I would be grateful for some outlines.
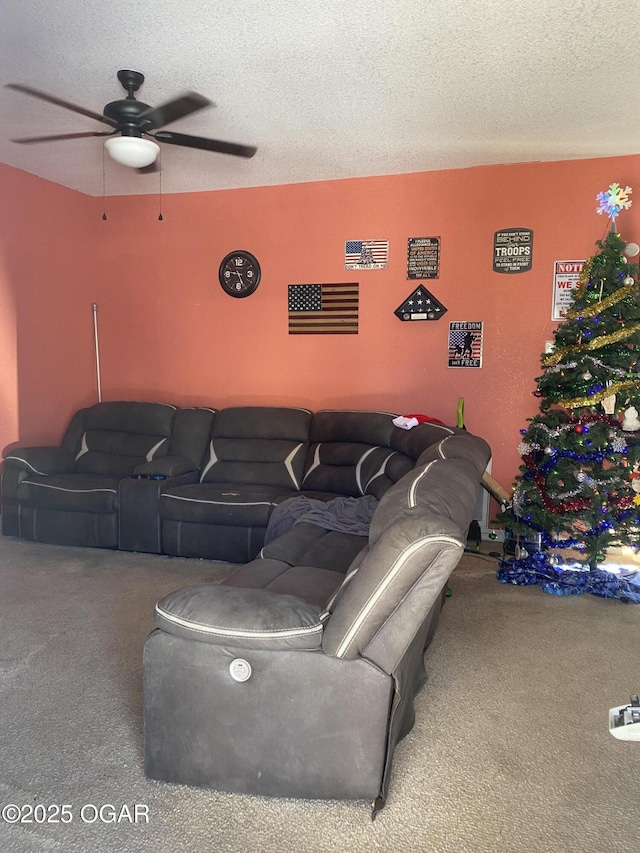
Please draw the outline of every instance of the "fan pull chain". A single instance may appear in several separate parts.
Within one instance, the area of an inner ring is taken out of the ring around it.
[[[102,148],[103,160],[102,168],[103,188],[103,209],[102,220],[106,222],[107,218],[105,207],[106,199],[106,176],[105,153],[105,149],[103,144]]]
[[[161,155],[161,151],[158,155],[159,173],[159,211],[158,220],[163,222],[162,207],[162,172]]]

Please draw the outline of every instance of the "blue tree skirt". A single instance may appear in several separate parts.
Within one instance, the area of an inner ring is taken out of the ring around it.
[[[584,569],[561,568],[550,563],[547,556],[543,551],[521,559],[513,557],[502,559],[496,576],[500,582],[521,585],[531,585],[538,584],[545,593],[556,595],[578,595],[585,592],[605,598],[615,598],[627,603],[640,603],[640,572],[622,569],[616,572],[597,569],[591,571]]]

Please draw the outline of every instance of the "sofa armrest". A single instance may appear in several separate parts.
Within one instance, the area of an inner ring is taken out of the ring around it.
[[[5,467],[10,468],[16,468],[24,470],[26,474],[51,475],[70,472],[74,470],[74,457],[69,451],[62,447],[52,446],[44,446],[40,447],[26,447],[13,449],[5,454]]]
[[[263,589],[251,589],[209,585],[179,589],[171,593],[158,602],[155,609],[155,622],[158,627],[168,633],[206,643],[241,648],[273,650],[314,650],[320,648],[324,625],[321,619],[322,608],[309,604],[294,596],[277,594]]]
[[[164,456],[141,464],[134,469],[133,473],[133,477],[141,478],[160,479],[166,479],[183,475],[197,472],[197,466],[191,461],[183,457],[173,456]]]

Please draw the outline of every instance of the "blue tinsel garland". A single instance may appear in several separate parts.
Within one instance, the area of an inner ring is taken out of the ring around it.
[[[557,595],[578,595],[585,592],[605,598],[615,598],[627,603],[640,603],[640,572],[630,572],[626,574],[616,574],[598,569],[592,571],[584,570],[561,569],[550,564],[545,553],[539,552],[525,558],[519,559],[512,557],[501,560],[497,575],[499,582],[521,585],[530,585],[539,584],[545,593]]]

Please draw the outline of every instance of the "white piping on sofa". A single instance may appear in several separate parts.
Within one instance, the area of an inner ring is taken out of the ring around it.
[[[243,629],[230,629],[204,625],[180,618],[165,611],[156,605],[155,611],[163,618],[172,623],[188,629],[223,637],[228,637],[254,639],[284,638],[309,635],[322,632],[324,626],[320,623],[312,626],[268,631],[254,631]]]
[[[459,540],[452,537],[437,535],[430,535],[414,542],[404,550],[382,579],[365,604],[347,632],[336,652],[336,657],[341,658],[345,655],[349,647],[356,637],[363,623],[388,587],[403,567],[407,560],[425,545],[440,542],[454,545],[457,549],[463,547]]]

